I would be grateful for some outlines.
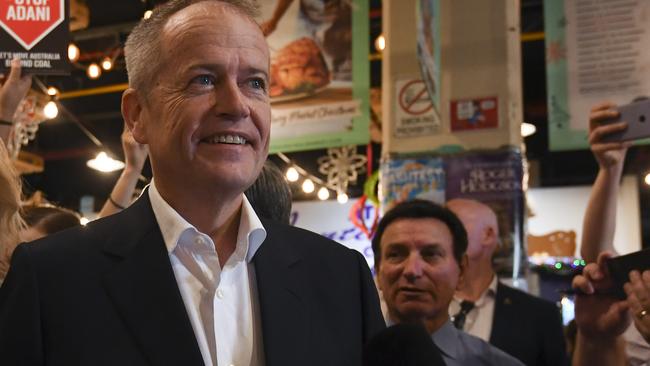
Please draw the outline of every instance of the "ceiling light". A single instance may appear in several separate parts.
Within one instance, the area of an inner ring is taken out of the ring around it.
[[[339,192],[337,196],[337,201],[341,204],[345,204],[348,200],[349,198],[347,194],[343,192]]]
[[[68,49],[68,57],[70,61],[75,62],[79,59],[80,54],[80,50],[79,49],[75,44],[71,43],[70,42]]]
[[[104,152],[100,152],[95,158],[88,161],[87,166],[93,169],[103,172],[112,172],[124,168],[125,164],[123,162],[114,159],[110,157]]]
[[[329,190],[325,187],[321,187],[318,192],[317,195],[320,200],[324,200],[323,201],[328,199],[330,195]]]
[[[87,70],[87,74],[90,79],[98,79],[101,74],[101,68],[95,63],[93,63],[89,65]]]
[[[530,123],[523,122],[521,125],[521,134],[523,137],[527,137],[533,135],[536,131],[536,126]]]
[[[287,169],[286,173],[286,177],[288,181],[292,182],[296,182],[299,178],[299,174],[297,170],[293,167],[291,167]]]
[[[151,11],[153,10],[149,10],[145,11],[145,12],[143,16],[144,19],[149,19],[151,16],[153,12]]]
[[[386,45],[386,41],[384,35],[382,34],[380,34],[375,40],[374,44],[377,51],[381,52],[385,49]]]
[[[102,62],[101,65],[102,69],[106,70],[107,71],[112,69],[113,65],[111,58],[107,57],[105,57]]]
[[[305,180],[302,185],[303,192],[308,193],[312,193],[315,189],[314,183],[309,179],[305,179]]]
[[[57,117],[58,115],[58,107],[56,103],[57,102],[51,100],[51,101],[47,102],[43,109],[43,113],[46,118],[49,119],[53,119]]]
[[[51,96],[55,96],[59,94],[59,92],[57,88],[53,87],[48,87],[47,92],[47,94]]]

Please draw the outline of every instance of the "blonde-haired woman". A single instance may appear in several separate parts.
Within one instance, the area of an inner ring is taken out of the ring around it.
[[[0,89],[0,284],[5,277],[9,268],[11,254],[20,241],[20,232],[24,227],[24,223],[20,215],[21,191],[21,186],[19,177],[15,170],[5,145],[11,133],[13,126],[13,116],[21,100],[25,97],[31,86],[31,75],[21,75],[20,60],[14,59],[11,64],[11,71]]]

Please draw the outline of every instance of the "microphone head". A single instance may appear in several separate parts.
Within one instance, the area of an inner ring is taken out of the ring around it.
[[[445,365],[444,361],[437,346],[433,342],[430,335],[422,325],[416,324],[398,324],[387,328],[377,334],[365,345],[363,358],[364,366],[432,366]]]

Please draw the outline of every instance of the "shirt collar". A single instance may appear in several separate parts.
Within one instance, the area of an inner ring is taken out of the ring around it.
[[[152,179],[148,192],[154,214],[159,225],[168,253],[171,254],[177,246],[182,235],[187,231],[191,231],[200,233],[193,225],[186,220],[172,207],[164,200],[156,188],[155,181]],[[247,262],[250,262],[266,237],[266,231],[251,205],[245,195],[243,195],[239,229],[237,239],[236,251],[235,255],[245,257]]]
[[[493,275],[492,279],[488,287],[484,291],[475,303],[475,307],[480,308],[487,302],[488,298],[495,298],[496,296],[498,280],[496,275]],[[464,300],[454,295],[453,299],[454,303],[459,304]]]
[[[443,326],[433,333],[432,338],[434,342],[443,353],[448,357],[452,359],[456,359],[458,354],[458,346],[460,342],[459,337],[459,332],[453,325],[451,321],[446,321]]]

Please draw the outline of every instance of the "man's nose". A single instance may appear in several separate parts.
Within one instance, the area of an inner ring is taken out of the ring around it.
[[[229,80],[216,87],[215,112],[219,115],[234,121],[241,119],[246,118],[250,115],[250,108],[246,102],[246,100],[236,80]]]
[[[422,275],[422,270],[423,266],[422,259],[419,254],[415,253],[411,253],[406,260],[403,274],[410,280],[418,278]]]

